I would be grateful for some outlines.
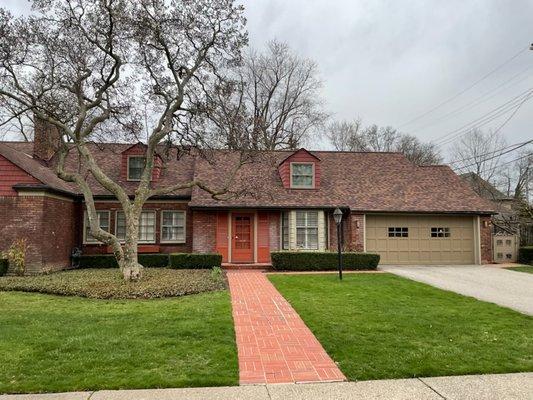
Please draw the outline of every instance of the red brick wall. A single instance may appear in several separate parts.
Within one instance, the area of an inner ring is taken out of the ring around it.
[[[192,214],[186,202],[150,202],[145,204],[143,210],[156,211],[156,247],[146,247],[152,252],[170,253],[179,252],[191,252],[192,244],[193,219]],[[161,227],[161,211],[168,210],[182,210],[186,211],[186,239],[185,243],[171,244],[160,243]],[[110,211],[110,227],[111,233],[115,233],[116,212],[123,210],[118,202],[96,202],[95,206],[97,210],[106,210]],[[84,254],[104,254],[112,252],[107,246],[102,244],[83,244],[82,249]],[[83,239],[83,224],[84,212],[81,211],[79,218],[79,236]],[[83,205],[83,211],[85,210],[85,205]]]
[[[328,237],[329,246],[329,250],[336,251],[337,249],[337,226],[335,222],[333,217],[333,213],[326,211],[326,218],[329,224]],[[343,215],[343,220],[342,224],[343,230],[344,242],[343,250],[346,251],[350,249],[351,241],[351,231],[350,214],[346,215]]]
[[[38,184],[41,182],[33,177],[1,155],[0,156],[0,196],[16,196],[17,192],[11,187],[16,184]]]
[[[492,245],[492,235],[491,216],[480,216],[480,229],[481,261],[482,264],[491,263],[493,262]]]
[[[280,165],[278,169],[282,183],[285,188],[290,188],[290,164],[293,162],[314,163],[315,175],[315,188],[319,188],[320,186],[321,169],[319,160],[304,150],[299,150],[289,157]]]
[[[18,196],[16,197],[0,197],[0,247],[0,251],[6,251],[15,239],[26,238],[28,247],[26,254],[26,273],[33,274],[67,268],[70,264],[70,253],[75,244],[75,202],[42,196]]]
[[[217,215],[217,211],[200,211],[194,210],[192,213],[193,230],[192,247],[192,251],[196,253],[207,253],[216,252],[216,235]]]
[[[274,211],[269,213],[269,233],[270,237],[269,241],[270,247],[270,251],[276,251],[280,250],[281,232],[281,212],[276,212]]]

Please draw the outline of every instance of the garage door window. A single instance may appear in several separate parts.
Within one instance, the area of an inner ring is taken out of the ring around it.
[[[448,227],[432,227],[431,230],[431,237],[434,238],[439,238],[450,237],[450,228]]]
[[[389,227],[388,230],[388,237],[408,237],[408,228],[406,227]]]

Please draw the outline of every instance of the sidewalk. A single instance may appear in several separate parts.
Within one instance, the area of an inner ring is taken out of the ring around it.
[[[533,400],[533,373],[517,373],[518,374],[483,375],[371,381],[297,384],[286,384],[209,388],[166,389],[142,390],[105,391],[75,393],[31,395],[0,395],[0,400],[375,400],[443,400]]]

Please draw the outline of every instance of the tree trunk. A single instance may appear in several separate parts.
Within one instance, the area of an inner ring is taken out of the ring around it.
[[[140,280],[142,276],[143,266],[138,263],[138,254],[137,250],[138,240],[138,221],[140,212],[129,214],[126,212],[126,239],[123,248],[123,259],[119,261],[120,268],[126,281],[135,281]]]

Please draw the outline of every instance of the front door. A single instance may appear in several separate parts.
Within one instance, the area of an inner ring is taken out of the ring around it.
[[[254,243],[253,226],[253,214],[247,213],[237,213],[232,215],[232,262],[253,262],[254,258],[253,243]]]

